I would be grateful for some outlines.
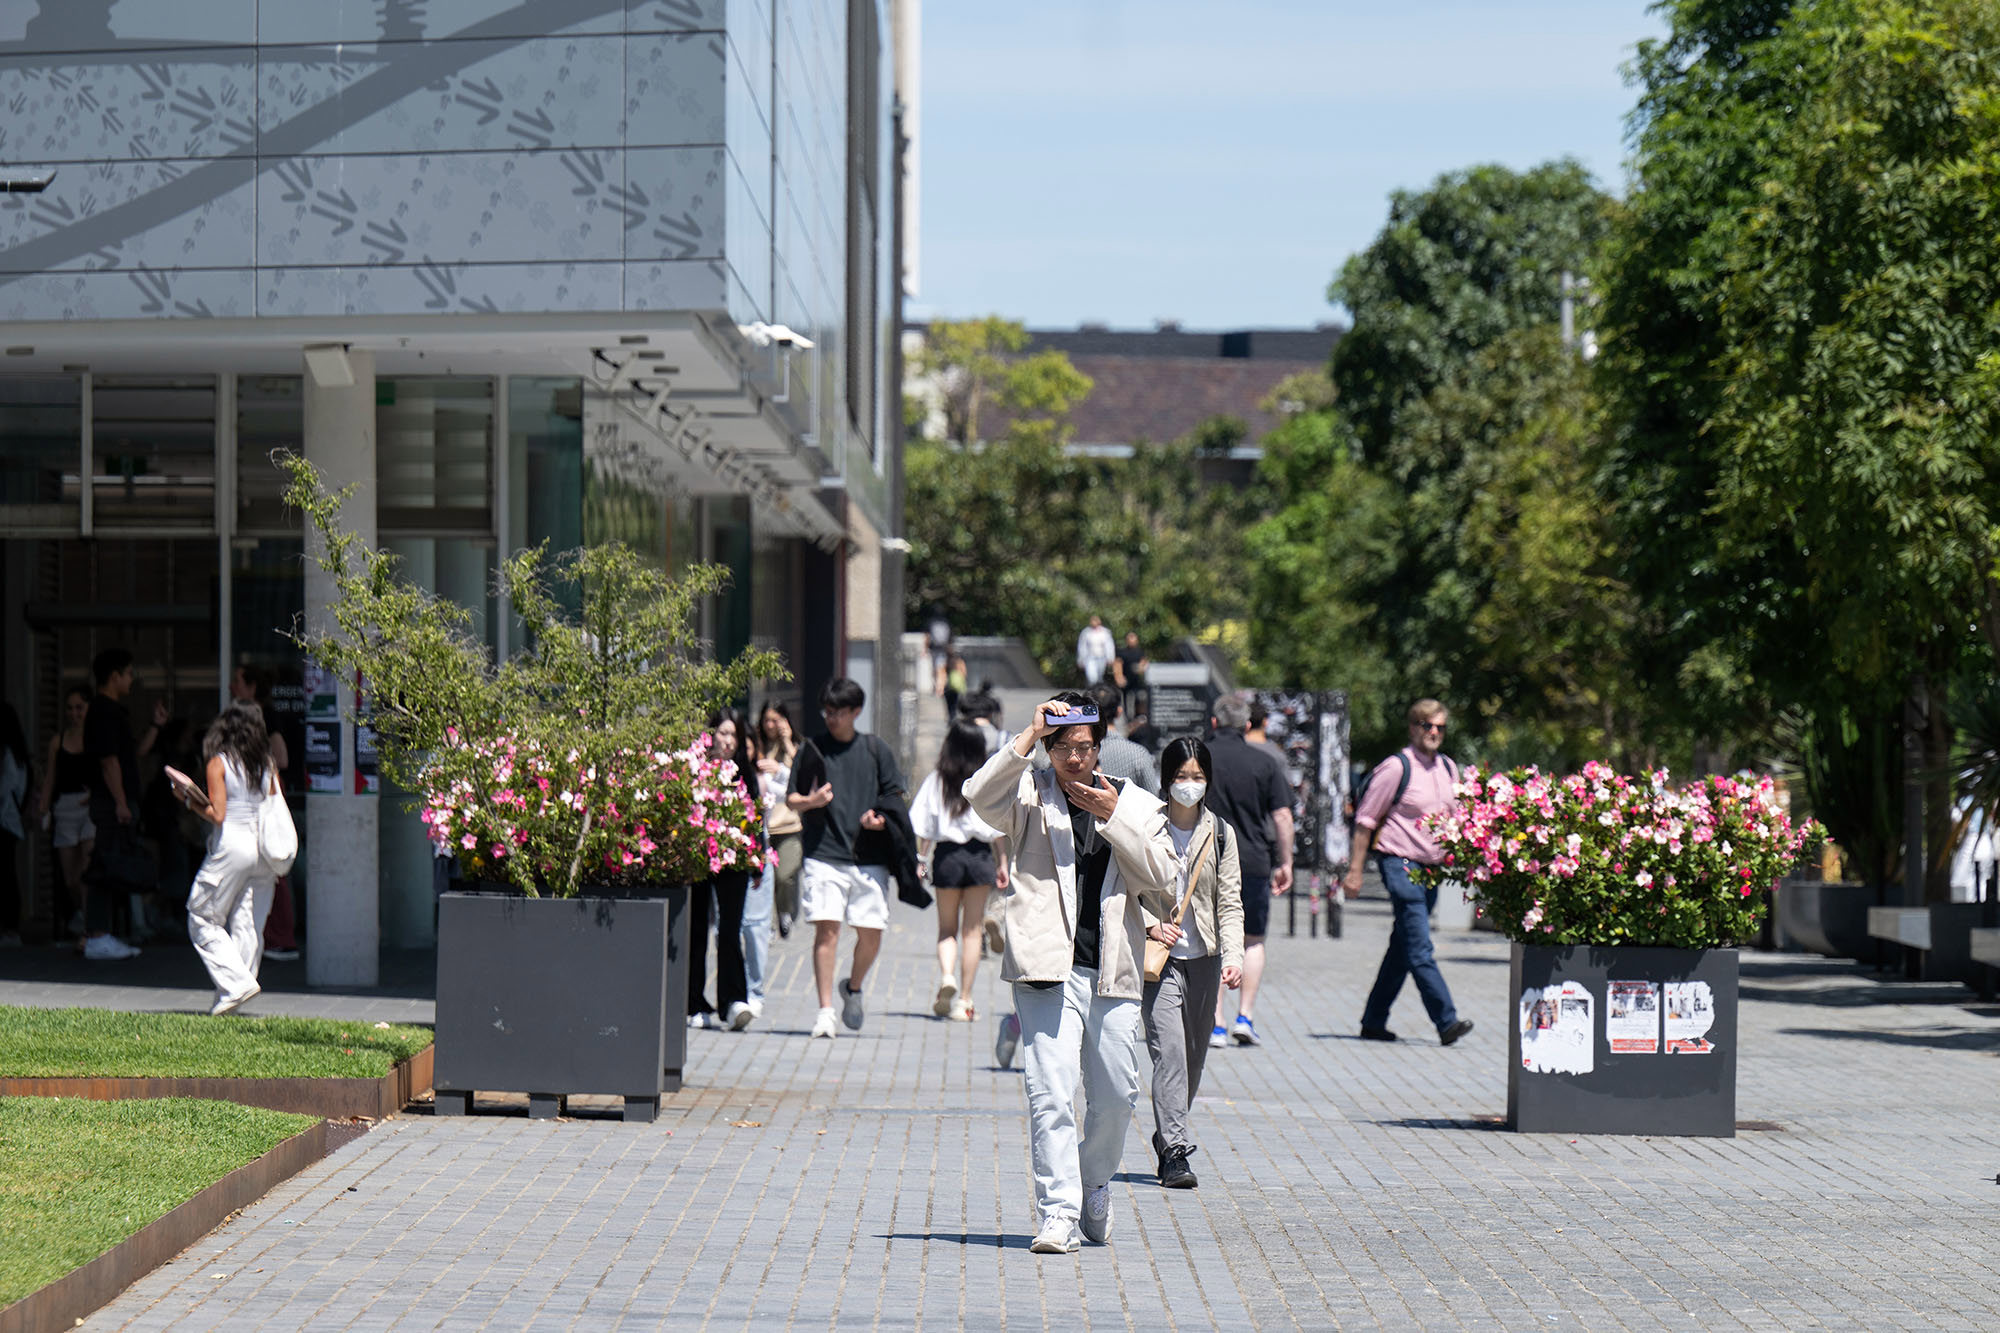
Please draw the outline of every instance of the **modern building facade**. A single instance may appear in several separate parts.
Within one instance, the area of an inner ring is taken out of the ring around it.
[[[138,655],[140,710],[161,694],[192,727],[206,724],[238,663],[270,669],[293,742],[289,783],[305,805],[308,976],[317,983],[367,984],[378,946],[424,946],[432,938],[429,852],[414,818],[373,792],[351,725],[317,726],[307,755],[305,669],[280,632],[323,607],[326,590],[305,568],[300,517],[282,506],[273,449],[294,449],[355,491],[349,524],[402,556],[411,578],[469,608],[495,655],[518,645],[519,629],[491,591],[497,559],[523,546],[628,541],[673,569],[701,559],[729,565],[735,583],[705,611],[715,649],[778,648],[796,675],[771,693],[798,702],[832,674],[856,674],[893,704],[900,618],[896,87],[891,0],[43,0],[0,7],[0,97],[9,107],[0,176],[54,177],[42,192],[0,195],[0,681],[39,744],[96,650],[119,643]]]

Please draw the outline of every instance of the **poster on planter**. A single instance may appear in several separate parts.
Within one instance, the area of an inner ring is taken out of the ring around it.
[[[1607,984],[1607,1006],[1605,1024],[1608,1051],[1614,1054],[1653,1054],[1659,1051],[1659,987],[1651,981],[1610,980]]]
[[[1708,982],[1688,981],[1664,983],[1665,1047],[1667,1053],[1705,1054],[1714,1051],[1714,1045],[1705,1038],[1714,1021],[1713,995]]]
[[[1595,1029],[1592,996],[1582,982],[1566,981],[1544,987],[1524,990],[1519,998],[1519,1020],[1523,1069],[1537,1073],[1587,1074],[1593,1071]]]

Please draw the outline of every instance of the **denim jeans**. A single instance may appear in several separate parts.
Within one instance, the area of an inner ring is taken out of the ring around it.
[[[764,987],[773,915],[775,866],[767,866],[760,875],[751,879],[748,887],[741,930],[747,996],[752,1002],[761,1003],[764,997]]]
[[[1420,889],[1411,878],[1412,861],[1401,857],[1377,855],[1374,859],[1390,898],[1394,915],[1390,939],[1361,1019],[1363,1028],[1383,1028],[1406,977],[1413,977],[1430,1019],[1441,1033],[1458,1019],[1457,1011],[1435,959],[1430,931],[1430,914],[1435,905],[1436,889]]]

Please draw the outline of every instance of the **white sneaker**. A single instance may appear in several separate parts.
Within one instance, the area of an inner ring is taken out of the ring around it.
[[[1085,1190],[1081,1227],[1084,1237],[1093,1243],[1104,1244],[1108,1243],[1113,1220],[1113,1214],[1110,1188],[1107,1184]]]
[[[933,1014],[942,1018],[949,1015],[958,991],[958,986],[955,978],[948,975],[940,976],[933,1003]]]
[[[1010,1012],[1001,1016],[995,1046],[995,1062],[1001,1068],[1011,1070],[1020,1039],[1020,1024],[1016,1013]]]
[[[809,1037],[832,1039],[838,1035],[838,1022],[835,1009],[830,1008],[821,1008],[818,1014]]]
[[[850,979],[842,979],[840,983],[840,991],[843,998],[841,1013],[841,1022],[851,1030],[861,1030],[865,1016],[861,991],[852,986]]]
[[[108,934],[88,937],[85,941],[83,951],[85,959],[99,961],[124,960],[139,956],[140,950]]]
[[[1081,1249],[1081,1240],[1076,1225],[1065,1219],[1051,1217],[1045,1221],[1030,1246],[1031,1252],[1039,1254],[1064,1254],[1075,1253]]]
[[[261,987],[254,983],[246,993],[236,997],[219,997],[209,1012],[211,1016],[220,1016],[234,1011],[262,992]]]
[[[730,1006],[727,1016],[727,1027],[733,1031],[742,1031],[748,1028],[755,1016],[749,1005],[743,1002],[735,1002]]]
[[[712,1012],[705,1011],[688,1015],[687,1025],[690,1030],[720,1029],[723,1025],[719,1017]]]
[[[764,1003],[761,997],[752,996],[745,1002],[751,1014],[753,1019],[761,1020],[764,1013]]]

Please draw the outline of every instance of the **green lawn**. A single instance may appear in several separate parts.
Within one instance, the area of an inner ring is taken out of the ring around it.
[[[0,1098],[0,1307],[10,1304],[102,1253],[227,1174],[311,1125],[313,1118],[213,1101],[174,1099],[98,1102],[76,1099]]]
[[[433,1042],[430,1028],[403,1025],[377,1029],[371,1022],[279,1017],[209,1017],[205,1015],[0,1006],[0,1077],[378,1077]]]

